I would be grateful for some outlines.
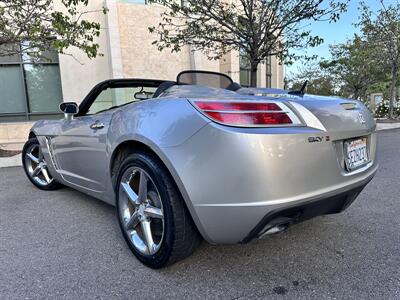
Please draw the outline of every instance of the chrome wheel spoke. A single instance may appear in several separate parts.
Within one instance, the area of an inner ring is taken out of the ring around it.
[[[135,205],[135,206],[140,204],[139,201],[138,196],[131,187],[128,183],[121,182],[121,187],[122,185],[123,190],[128,197],[128,198],[133,205]]]
[[[35,157],[32,153],[28,153],[27,156],[31,161],[37,164],[39,164],[39,158]]]
[[[42,166],[41,171],[47,183],[49,184],[51,183],[51,179],[46,168],[44,166],[43,168]]]
[[[39,175],[42,171],[42,169],[40,165],[39,165],[33,170],[32,177],[35,177]]]
[[[38,144],[33,144],[27,151],[24,158],[26,167],[30,177],[37,183],[42,186],[46,186],[50,184],[53,180],[48,170],[47,171],[47,166],[43,156],[42,150]]]
[[[141,170],[140,173],[139,189],[138,202],[140,203],[144,203],[144,202],[147,198],[147,183],[148,181],[147,176],[145,172]]]
[[[163,218],[163,213],[161,209],[150,205],[147,205],[144,209],[144,214],[149,217],[152,218],[164,219]]]
[[[119,215],[122,227],[129,238],[129,241],[136,250],[145,255],[154,255],[160,248],[162,244],[164,236],[164,214],[162,201],[156,185],[153,180],[146,171],[141,168],[136,166],[132,166],[124,171],[121,177],[118,201]]]
[[[132,215],[128,221],[125,225],[126,229],[135,228],[138,224],[140,221],[139,214],[136,210]]]
[[[155,252],[156,245],[154,243],[151,229],[149,220],[142,220],[141,223],[142,230],[144,235],[146,244],[149,252],[151,254]]]

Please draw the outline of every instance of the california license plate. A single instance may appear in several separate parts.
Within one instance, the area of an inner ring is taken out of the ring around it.
[[[368,157],[367,144],[367,138],[361,138],[357,139],[351,140],[344,142],[345,158],[346,165],[349,170],[352,170],[365,164],[369,161]]]

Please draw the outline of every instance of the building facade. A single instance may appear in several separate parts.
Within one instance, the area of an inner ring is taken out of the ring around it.
[[[184,47],[180,53],[172,53],[167,49],[160,53],[152,43],[157,37],[148,31],[148,27],[156,25],[161,21],[160,15],[164,8],[156,5],[149,5],[139,0],[91,0],[85,10],[91,12],[85,17],[101,24],[101,33],[98,41],[102,55],[90,61],[80,50],[70,49],[67,55],[50,54],[53,60],[34,63],[28,56],[0,57],[0,144],[21,142],[25,140],[32,122],[39,119],[54,118],[62,117],[58,110],[58,105],[63,101],[73,101],[79,103],[95,84],[103,80],[114,78],[147,78],[173,80],[180,71],[188,69],[206,70],[226,73],[245,87],[250,83],[250,72],[246,66],[241,60],[238,52],[234,51],[226,55],[222,59],[210,61],[203,53],[191,51],[190,46]],[[258,71],[258,87],[268,87],[283,88],[284,69],[273,56],[265,64],[261,64]],[[101,12],[103,5],[108,9],[107,15]]]

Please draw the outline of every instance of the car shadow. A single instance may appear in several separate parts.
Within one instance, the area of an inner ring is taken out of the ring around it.
[[[205,274],[212,272],[220,272],[240,275],[250,279],[255,278],[253,273],[257,270],[270,276],[275,273],[279,274],[281,269],[307,269],[321,259],[335,261],[335,264],[343,259],[346,252],[346,242],[351,238],[356,239],[357,226],[343,223],[349,217],[338,213],[338,215],[322,216],[293,226],[284,232],[259,239],[255,239],[246,244],[220,245],[212,245],[203,240],[198,249],[189,258],[157,271],[161,276],[174,277],[178,280],[197,281],[198,273]],[[115,239],[129,250],[124,241],[117,221],[115,207],[78,191],[68,188],[55,192],[68,194],[68,201],[73,201],[90,206],[94,213],[102,215],[108,219],[116,234]],[[136,262],[133,264],[140,264],[133,255],[128,256]],[[348,232],[345,236],[342,231]]]

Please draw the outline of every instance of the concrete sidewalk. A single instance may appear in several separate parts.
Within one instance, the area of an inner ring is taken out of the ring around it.
[[[21,158],[21,154],[16,155],[11,157],[0,157],[0,168],[6,167],[21,166],[22,164]]]
[[[21,166],[22,164],[21,158],[21,154],[20,154],[10,157],[0,157],[0,168],[4,167]],[[377,126],[377,130],[379,131],[400,128],[400,122],[398,123],[378,123]],[[23,145],[21,143],[21,149]]]
[[[395,129],[400,128],[400,122],[395,122],[397,123],[377,123],[377,129],[378,131],[381,130]]]

